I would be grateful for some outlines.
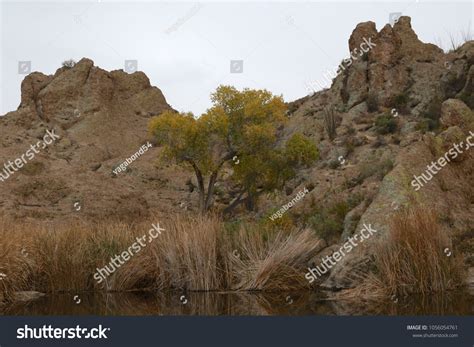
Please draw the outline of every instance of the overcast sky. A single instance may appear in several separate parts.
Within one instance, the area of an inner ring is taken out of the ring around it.
[[[18,61],[31,61],[32,70],[52,75],[65,59],[88,57],[94,61],[95,65],[107,70],[124,69],[125,60],[138,60],[138,70],[146,73],[152,84],[159,87],[172,107],[181,111],[191,111],[200,116],[210,105],[209,95],[220,84],[229,84],[237,87],[266,88],[290,101],[308,95],[306,83],[321,80],[324,73],[337,65],[349,54],[347,41],[352,31],[358,23],[371,20],[375,22],[379,31],[388,22],[390,13],[399,12],[412,17],[412,26],[422,41],[448,45],[449,32],[460,39],[460,32],[473,28],[473,2],[428,2],[421,0],[398,2],[353,2],[346,3],[324,2],[182,2],[178,3],[148,2],[114,2],[99,0],[84,2],[6,2],[2,0],[0,4],[1,31],[0,78],[0,115],[16,109],[20,101],[20,84],[25,75],[18,73]],[[236,73],[231,73],[231,60],[243,60],[243,65],[235,64]]]

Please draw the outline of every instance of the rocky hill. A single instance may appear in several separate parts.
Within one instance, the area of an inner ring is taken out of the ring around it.
[[[156,208],[166,212],[180,197],[180,189],[165,177],[174,178],[183,185],[180,173],[166,174],[166,168],[155,168],[158,148],[152,148],[126,168],[126,172],[114,174],[113,170],[140,149],[148,141],[147,126],[149,118],[171,108],[158,88],[152,86],[143,72],[128,74],[121,70],[108,72],[94,66],[91,60],[83,59],[72,67],[62,67],[51,77],[35,71],[22,81],[21,103],[18,109],[0,118],[2,136],[0,140],[0,156],[3,162],[14,161],[40,140],[48,130],[54,130],[60,139],[40,150],[33,160],[0,184],[1,199],[0,204],[3,213],[20,217],[30,217],[44,219],[55,219],[76,214],[89,217],[102,216],[112,216],[138,218],[148,214],[150,209]]]
[[[474,151],[466,149],[416,192],[410,181],[425,172],[427,165],[441,157],[456,143],[464,140],[474,128],[474,41],[467,42],[453,52],[445,53],[434,45],[421,42],[412,29],[410,17],[401,17],[394,27],[387,25],[378,32],[374,22],[359,23],[349,39],[349,52],[354,52],[369,37],[375,45],[366,53],[346,64],[334,80],[331,87],[289,104],[289,121],[285,131],[287,137],[297,131],[315,139],[322,157],[314,167],[300,171],[283,192],[261,199],[258,212],[251,214],[240,210],[241,217],[265,217],[270,210],[278,208],[306,186],[311,192],[290,211],[295,224],[305,228],[317,212],[321,227],[341,228],[342,235],[328,235],[326,253],[337,247],[365,223],[374,226],[381,238],[387,233],[390,218],[400,209],[418,203],[429,207],[439,215],[441,227],[454,239],[456,250],[464,254],[466,263],[474,266]],[[154,211],[181,212],[192,210],[197,200],[190,172],[157,163],[159,148],[152,147],[121,172],[113,171],[148,142],[147,123],[151,117],[171,108],[158,88],[152,87],[144,73],[108,72],[94,66],[92,61],[84,58],[73,67],[62,67],[51,77],[35,71],[22,82],[22,95],[20,108],[0,118],[0,159],[13,161],[44,136],[47,130],[54,129],[60,138],[37,154],[34,160],[0,184],[0,205],[2,213],[22,218],[59,219],[70,216],[140,218]],[[353,253],[334,267],[324,284],[333,289],[353,286],[357,280],[354,274],[364,269],[366,257],[370,255],[370,246]],[[232,190],[221,177],[217,204],[230,201]],[[330,137],[327,128],[332,121],[335,131]],[[326,216],[336,214],[335,221]]]

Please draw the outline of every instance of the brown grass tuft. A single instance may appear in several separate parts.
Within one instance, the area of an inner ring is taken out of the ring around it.
[[[429,293],[442,292],[454,289],[463,285],[463,263],[453,250],[449,237],[442,231],[435,214],[426,208],[417,207],[412,210],[402,211],[392,219],[390,234],[387,239],[381,241],[376,248],[373,256],[376,272],[367,274],[361,286],[353,290],[348,291],[338,296],[339,298],[350,299],[386,300],[387,298],[402,297],[415,293],[424,295]],[[451,256],[446,255],[451,251]]]

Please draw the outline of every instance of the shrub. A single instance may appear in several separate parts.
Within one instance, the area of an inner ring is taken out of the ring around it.
[[[74,67],[76,64],[76,63],[73,59],[69,59],[69,60],[64,61],[62,64],[63,67],[70,68]]]
[[[379,134],[383,134],[394,133],[397,129],[397,123],[393,116],[389,114],[383,114],[385,115],[378,116],[375,122],[376,130]]]
[[[330,169],[337,169],[340,165],[341,164],[339,160],[335,159],[334,159],[330,161],[329,161],[328,165]]]
[[[398,112],[403,113],[408,113],[409,109],[408,108],[409,100],[410,102],[409,97],[407,92],[402,92],[394,97],[391,102],[391,106],[395,108]]]
[[[360,203],[362,196],[352,196],[347,201],[343,200],[337,200],[328,207],[323,208],[323,207],[316,209],[308,220],[309,226],[315,231],[316,235],[327,242],[329,242],[333,239],[339,237],[344,228],[344,221],[345,217],[349,211]]]
[[[327,242],[332,238],[338,236],[342,231],[343,226],[340,220],[337,220],[335,216],[330,213],[327,210],[321,209],[314,214],[308,221],[309,224],[316,234],[319,237]]]

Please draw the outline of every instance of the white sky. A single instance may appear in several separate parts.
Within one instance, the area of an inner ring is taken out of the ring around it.
[[[209,95],[220,84],[230,84],[237,87],[266,88],[290,101],[307,95],[306,82],[321,80],[323,73],[337,65],[348,55],[348,38],[358,23],[370,20],[376,22],[378,31],[387,23],[390,12],[401,12],[412,17],[412,26],[422,41],[436,43],[438,38],[447,48],[449,32],[460,39],[460,33],[474,27],[472,2],[431,2],[413,0],[401,2],[289,2],[222,2],[218,3],[200,2],[115,2],[100,0],[84,2],[0,1],[0,28],[1,32],[0,51],[0,115],[16,109],[20,101],[20,86],[24,75],[18,74],[18,61],[31,61],[32,70],[52,75],[63,61],[71,58],[77,61],[83,57],[91,58],[96,65],[106,70],[123,69],[125,59],[138,59],[138,69],[146,73],[152,84],[159,87],[172,107],[180,111],[191,111],[200,116],[210,105]],[[243,73],[230,74],[230,60],[243,60]],[[173,24],[177,30],[166,33]]]

